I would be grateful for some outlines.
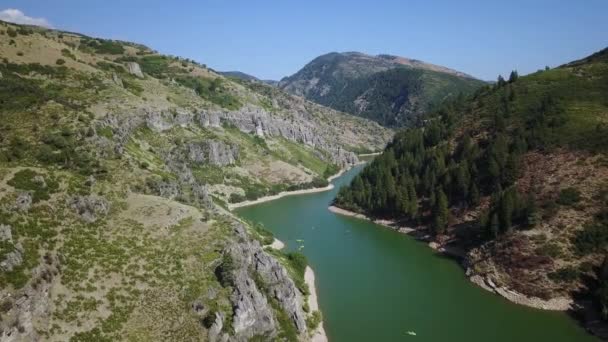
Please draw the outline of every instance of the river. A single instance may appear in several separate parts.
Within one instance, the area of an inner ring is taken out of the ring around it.
[[[363,168],[359,165],[333,181],[335,188],[331,191],[288,197],[236,210],[237,214],[246,219],[262,223],[286,244],[288,250],[302,249],[316,275],[317,292],[327,334],[330,342],[380,341],[506,341],[582,341],[596,341],[564,313],[542,311],[513,304],[470,283],[458,263],[437,254],[423,243],[405,235],[364,220],[337,215],[326,210],[340,187],[347,184]],[[415,332],[415,337],[407,332]]]

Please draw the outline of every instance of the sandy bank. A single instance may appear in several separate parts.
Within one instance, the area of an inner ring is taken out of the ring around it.
[[[310,294],[308,298],[308,305],[311,313],[312,312],[319,310],[318,301],[316,290],[315,281],[315,276],[313,271],[311,267],[307,266],[305,273],[305,281],[308,286],[310,290]],[[328,341],[323,324],[322,320],[316,330],[312,333],[311,342],[326,342]]]
[[[329,184],[328,186],[321,188],[301,189],[303,190],[287,191],[281,192],[278,194],[259,198],[259,199],[241,202],[238,203],[228,204],[228,208],[231,210],[242,207],[249,206],[266,202],[282,198],[288,196],[315,193],[327,191],[333,189],[333,184]]]
[[[485,278],[479,275],[474,275],[469,277],[469,280],[480,287],[488,291],[495,293],[512,302],[521,305],[532,307],[537,309],[557,311],[566,311],[570,309],[573,303],[573,299],[566,297],[559,297],[546,300],[535,297],[530,297],[504,287],[496,286],[489,278]]]
[[[415,229],[409,227],[399,226],[396,222],[391,220],[373,219],[365,215],[340,208],[333,206],[331,206],[327,209],[334,213],[345,216],[353,217],[370,221],[377,224],[399,231],[399,232],[407,234],[415,231]]]

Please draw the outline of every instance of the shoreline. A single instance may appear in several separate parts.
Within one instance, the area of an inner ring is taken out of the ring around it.
[[[466,259],[466,254],[461,251],[445,246],[440,245],[432,241],[428,243],[428,247],[446,256],[458,258],[468,280],[477,286],[489,292],[496,294],[512,303],[538,309],[550,311],[567,311],[571,309],[574,302],[572,298],[564,297],[558,297],[547,300],[535,297],[528,296],[505,287],[498,287],[486,277],[477,274],[471,275],[467,274]],[[392,229],[411,236],[419,240],[427,242],[427,239],[422,238],[412,235],[417,230],[407,227],[401,227],[391,220],[383,220],[373,219],[367,216],[334,206],[329,206],[328,210],[336,214],[366,220]]]
[[[261,197],[255,200],[248,200],[243,202],[233,203],[227,205],[229,210],[259,204],[289,196],[308,194],[328,191],[334,188],[334,184],[329,184],[328,186],[320,188],[303,189],[299,190],[289,191],[284,191],[274,195],[267,196]]]
[[[327,180],[330,184],[325,187],[305,189],[289,191],[283,191],[275,195],[264,196],[259,198],[255,200],[249,200],[241,202],[235,203],[228,203],[227,206],[230,211],[234,209],[249,206],[263,203],[279,199],[285,197],[289,196],[300,195],[323,192],[331,190],[334,188],[334,185],[330,183],[330,182],[339,177],[354,167],[366,163],[365,161],[360,161],[357,163],[353,164],[346,168],[341,169],[339,172],[327,178]]]
[[[363,214],[357,213],[344,209],[337,207],[332,205],[328,207],[328,210],[336,214],[366,220],[378,224],[405,234],[409,234],[416,231],[414,228],[400,226],[395,223],[395,221],[378,219],[373,219]]]
[[[318,305],[318,299],[316,291],[315,280],[315,275],[313,269],[307,264],[305,271],[304,279],[310,291],[310,295],[308,297],[307,303],[311,313],[315,311],[321,312]],[[311,332],[311,342],[329,342],[325,332],[323,324],[323,320],[322,319],[318,326],[315,330]],[[278,250],[282,250],[286,245],[280,240],[275,237],[273,243],[267,246],[274,249]]]
[[[317,311],[321,312],[318,305],[318,300],[316,290],[315,281],[315,277],[314,272],[310,266],[307,266],[305,272],[305,282],[308,286],[310,290],[310,294],[308,298],[308,305],[311,313]],[[315,330],[311,332],[311,342],[327,342],[328,340],[324,327],[322,318],[318,326]]]

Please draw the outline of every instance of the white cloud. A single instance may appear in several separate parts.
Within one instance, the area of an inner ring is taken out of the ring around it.
[[[13,23],[40,26],[49,28],[53,28],[46,18],[36,18],[30,17],[26,15],[21,11],[17,9],[7,9],[0,12],[0,20]]]

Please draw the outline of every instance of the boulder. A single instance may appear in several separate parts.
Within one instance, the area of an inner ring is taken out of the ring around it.
[[[144,76],[142,72],[139,64],[135,62],[127,62],[126,64],[128,72],[133,75],[139,78],[144,78]]]
[[[112,81],[117,85],[122,88],[123,87],[124,87],[123,83],[119,76],[115,73],[113,73],[112,76]]]
[[[32,204],[32,197],[30,193],[28,192],[23,192],[18,195],[16,200],[15,203],[15,208],[20,211],[28,211]]]
[[[71,208],[75,210],[80,217],[87,222],[91,223],[96,221],[100,216],[104,216],[108,214],[110,208],[109,204],[105,198],[93,195],[87,196],[76,196],[71,199],[69,204]]]

